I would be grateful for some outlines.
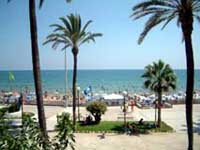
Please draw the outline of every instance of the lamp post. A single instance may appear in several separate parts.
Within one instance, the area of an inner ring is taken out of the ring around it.
[[[66,59],[67,55],[66,49],[65,48],[64,60],[64,64],[65,74],[65,78],[64,76],[65,80],[65,93],[64,91],[65,95],[64,97],[65,97],[64,101],[65,99],[65,105],[66,109],[68,105],[67,100],[67,57]]]
[[[124,100],[123,105],[124,119],[124,126],[126,132],[126,98],[128,93],[126,92],[128,91],[123,91]]]
[[[79,109],[80,103],[79,105],[80,97],[80,87],[78,85],[77,89],[78,101],[78,121],[80,121],[80,107]]]

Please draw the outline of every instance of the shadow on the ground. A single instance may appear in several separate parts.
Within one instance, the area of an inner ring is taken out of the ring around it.
[[[197,122],[193,122],[193,133],[198,133],[199,136],[200,134],[200,118]],[[180,130],[183,131],[187,132],[187,127],[185,124],[181,126],[186,128],[182,129]]]

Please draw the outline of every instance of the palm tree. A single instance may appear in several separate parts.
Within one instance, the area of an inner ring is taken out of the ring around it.
[[[37,24],[36,13],[35,4],[35,0],[29,0],[29,10],[30,28],[31,39],[32,55],[33,72],[34,78],[34,82],[36,95],[38,114],[38,116],[40,128],[41,129],[44,136],[45,137],[47,137],[46,124],[44,109],[43,102],[42,82],[41,79],[40,63],[39,52],[38,44],[37,31]],[[40,7],[41,7],[44,1],[45,0],[40,0]]]
[[[156,94],[158,97],[158,121],[157,123],[158,127],[161,127],[161,116],[162,98],[162,94],[163,92],[167,92],[171,89],[175,89],[176,87],[176,77],[174,72],[171,67],[167,64],[164,64],[164,62],[160,60],[159,59],[158,63],[155,62],[154,61],[152,65],[149,65],[145,67],[145,71],[142,77],[146,79],[144,83],[145,88],[147,88],[155,92],[155,96]]]
[[[37,29],[37,22],[35,4],[35,0],[29,0],[29,14],[30,28],[31,40],[32,56],[33,72],[34,78],[34,82],[36,94],[37,106],[38,112],[38,116],[40,128],[45,138],[46,136],[47,138],[46,123],[44,110],[43,101],[43,96],[42,87],[41,76],[40,65],[39,50],[38,46]],[[41,8],[45,0],[39,0],[39,7]],[[67,0],[65,1],[69,2],[72,0]],[[6,0],[9,2],[12,0]]]
[[[189,146],[188,144],[188,149],[191,150],[193,149],[193,127],[192,110],[193,98],[194,76],[194,63],[193,52],[192,39],[193,23],[195,18],[199,23],[200,21],[200,1],[198,0],[147,0],[138,4],[133,7],[133,12],[132,17],[134,17],[134,19],[138,19],[146,16],[151,15],[148,21],[146,22],[145,27],[139,38],[138,43],[141,44],[145,37],[152,28],[161,23],[164,22],[162,29],[164,29],[168,23],[172,21],[173,19],[177,18],[177,23],[178,27],[181,27],[183,35],[183,38],[185,42],[186,61],[187,63],[187,71],[186,104],[186,117],[187,127]]]
[[[79,50],[79,46],[87,42],[93,41],[94,43],[96,37],[102,36],[102,34],[100,33],[92,33],[87,31],[87,28],[92,21],[91,20],[87,22],[83,27],[82,25],[82,21],[80,16],[78,15],[70,14],[69,16],[65,17],[61,17],[60,19],[62,23],[61,25],[59,24],[54,24],[50,26],[54,28],[53,33],[48,36],[47,37],[46,41],[44,44],[51,42],[52,42],[52,47],[55,48],[56,48],[61,44],[63,45],[62,50],[64,50],[70,47],[71,47],[72,52],[74,60],[73,73],[72,93],[73,95],[73,121],[74,129],[75,131],[76,119],[76,89],[77,69],[77,57]]]

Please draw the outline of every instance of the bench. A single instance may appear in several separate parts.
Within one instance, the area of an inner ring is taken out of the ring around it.
[[[133,120],[135,118],[133,116],[130,116],[126,117],[127,120]],[[119,120],[123,120],[125,118],[123,116],[118,116],[117,119]]]

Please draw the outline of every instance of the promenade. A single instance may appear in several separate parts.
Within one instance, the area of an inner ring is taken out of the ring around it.
[[[87,134],[85,133],[79,133],[75,134],[76,136],[76,144],[77,150],[120,150],[130,150],[134,149],[147,150],[187,150],[187,136],[186,132],[185,109],[185,105],[174,105],[173,108],[167,109],[162,109],[162,120],[171,126],[172,126],[175,131],[174,133],[152,133],[147,135],[131,136],[120,134],[106,134],[105,139],[99,138],[100,134],[94,133]],[[73,109],[70,107],[66,108],[54,106],[45,106],[47,125],[48,130],[51,131],[53,130],[56,123],[56,115],[61,113],[65,111],[71,113]],[[200,105],[194,105],[193,113],[194,129],[194,150],[200,150]],[[154,109],[142,109],[134,108],[134,111],[128,113],[128,116],[133,118],[134,122],[142,118],[146,121],[154,121],[155,111]],[[119,105],[114,107],[108,107],[106,114],[102,118],[102,120],[108,120],[113,121],[120,120],[119,117],[122,113]],[[27,106],[27,105],[23,107],[25,111],[33,112],[37,115],[37,111],[36,106]],[[81,107],[80,110],[82,116],[89,114],[85,109],[85,107]],[[49,135],[54,134],[53,132]]]

